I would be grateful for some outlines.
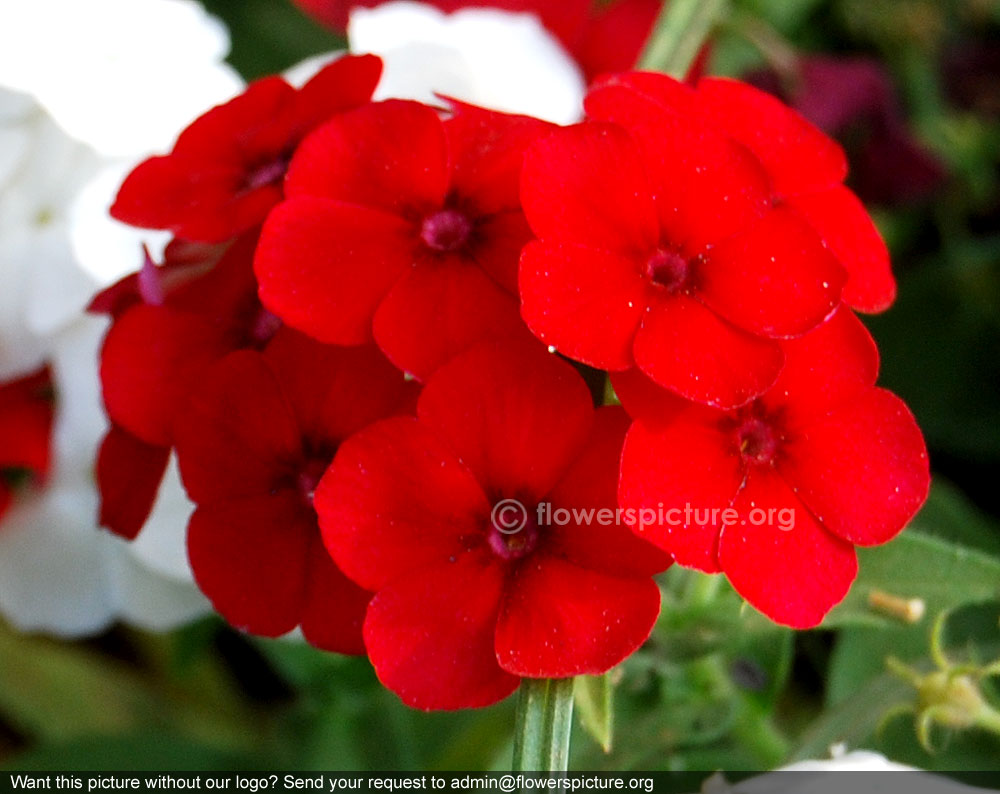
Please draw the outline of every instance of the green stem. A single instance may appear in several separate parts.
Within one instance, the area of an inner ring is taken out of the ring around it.
[[[650,38],[639,61],[639,69],[661,71],[679,80],[684,79],[702,46],[726,8],[729,0],[668,0],[664,5]]]
[[[516,728],[512,767],[513,771],[536,772],[567,772],[573,705],[573,679],[527,679],[523,679],[519,691],[516,718]]]

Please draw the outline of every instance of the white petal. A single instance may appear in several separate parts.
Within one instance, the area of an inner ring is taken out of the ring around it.
[[[168,232],[138,229],[117,221],[110,216],[109,210],[122,182],[133,166],[130,162],[118,161],[107,165],[90,180],[77,194],[69,212],[69,231],[72,248],[79,267],[103,287],[109,285],[140,268],[143,262],[142,245],[146,245],[154,259],[158,261],[171,236]]]
[[[130,551],[143,564],[167,577],[191,583],[193,578],[186,552],[186,530],[189,518],[195,506],[187,497],[180,480],[175,458],[172,456],[151,515],[137,539],[131,544]]]
[[[428,101],[437,92],[498,110],[531,115],[558,123],[571,123],[580,119],[585,83],[577,64],[534,15],[512,13],[494,9],[470,8],[449,15],[429,6],[412,2],[390,2],[372,9],[356,8],[351,12],[348,31],[351,52],[371,52],[382,56],[387,65],[376,98],[399,97]]]
[[[105,558],[112,538],[97,531],[94,520],[97,508],[96,492],[88,483],[54,483],[42,493],[15,505],[5,517],[0,535],[0,609],[11,624],[22,630],[40,630],[67,636],[96,633],[113,621],[114,611]]]
[[[0,83],[32,94],[70,134],[110,155],[137,155],[169,147],[178,130],[206,109],[233,96],[243,84],[236,73],[222,61],[230,46],[226,28],[192,0],[34,0],[21,4],[0,29]]]

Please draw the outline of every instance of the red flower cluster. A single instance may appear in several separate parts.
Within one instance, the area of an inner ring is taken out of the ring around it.
[[[42,482],[48,476],[51,459],[51,437],[54,414],[51,376],[47,368],[30,375],[0,384],[0,520],[11,505],[17,488],[25,474],[36,482]]]
[[[287,199],[268,217],[257,254],[256,267],[263,304],[291,325],[325,342],[354,345],[374,338],[392,362],[422,380],[452,356],[480,341],[525,333],[516,307],[518,254],[531,236],[518,202],[520,168],[524,147],[550,126],[534,119],[497,113],[454,102],[452,116],[443,121],[436,110],[415,102],[392,100],[347,112],[318,130],[296,152],[285,183]]]
[[[569,366],[535,346],[524,349],[486,345],[459,356],[438,370],[422,391],[415,418],[388,419],[373,425],[343,444],[315,496],[324,538],[333,557],[350,577],[375,593],[364,626],[366,647],[380,679],[411,705],[426,708],[455,708],[490,704],[514,691],[521,677],[562,677],[603,672],[631,653],[648,637],[659,610],[659,592],[651,577],[671,563],[623,526],[599,527],[578,520],[559,526],[544,525],[544,514],[562,508],[615,510],[620,452],[628,420],[618,407],[595,409],[582,378]]]
[[[562,677],[607,671],[647,639],[659,610],[654,575],[673,563],[725,574],[749,601],[779,622],[811,627],[843,596],[856,572],[853,544],[883,543],[899,531],[920,505],[929,486],[926,451],[913,418],[898,398],[874,386],[878,352],[850,307],[877,311],[892,302],[894,286],[884,245],[857,199],[842,184],[845,162],[838,146],[777,100],[739,83],[706,79],[693,89],[662,76],[634,73],[604,79],[589,93],[586,122],[568,129],[454,102],[438,109],[407,101],[371,102],[373,60],[344,58],[308,84],[340,98],[304,127],[294,91],[258,86],[192,124],[169,157],[141,165],[126,182],[115,208],[156,208],[135,221],[176,231],[165,257],[97,297],[94,308],[113,315],[100,370],[113,427],[99,460],[104,523],[132,538],[144,523],[172,448],[196,510],[187,530],[188,551],[197,581],[224,617],[248,631],[273,637],[297,627],[319,648],[369,655],[381,680],[416,708],[458,708],[489,704],[511,693],[521,677]],[[573,361],[608,371],[624,406],[597,406]],[[208,178],[218,157],[230,174],[237,141],[243,177]],[[281,111],[258,112],[270,90],[282,94]]]
[[[822,323],[842,301],[864,310],[885,309],[895,294],[885,246],[858,200],[840,184],[847,168],[840,148],[777,100],[740,83],[704,79],[695,90],[661,75],[639,73],[606,79],[587,95],[587,111],[594,120],[561,131],[536,144],[526,158],[523,189],[524,210],[539,240],[526,248],[519,272],[524,319],[537,335],[574,359],[615,372],[637,365],[653,380],[687,398],[727,409],[762,395],[776,381],[784,361],[779,339],[799,336]]]
[[[731,511],[700,509],[639,529],[642,535],[671,553],[678,563],[712,573],[724,571],[737,590],[756,607],[779,622],[796,627],[813,627],[844,597],[858,570],[853,544],[876,546],[892,538],[924,502],[929,484],[928,461],[922,436],[910,412],[898,397],[874,386],[879,360],[873,340],[858,319],[844,307],[822,326],[798,339],[781,342],[786,363],[774,387],[750,404],[726,411],[690,403],[657,386],[636,369],[611,377],[624,406],[635,419],[623,452],[619,497],[622,505],[639,511],[651,505],[725,507]]]

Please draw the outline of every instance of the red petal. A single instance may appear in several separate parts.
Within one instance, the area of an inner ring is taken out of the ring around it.
[[[483,345],[456,358],[444,366],[429,380],[418,401],[418,415],[422,423],[438,431],[491,497],[520,498],[527,506],[547,494],[574,462],[590,431],[594,413],[590,394],[581,376],[568,364],[534,345],[509,344],[505,345]]]
[[[837,186],[828,190],[787,199],[787,205],[803,217],[815,230],[848,273],[848,279],[843,292],[843,300],[858,311],[879,312],[889,307],[895,299],[896,284],[892,274],[889,253],[885,243],[864,207],[854,194],[845,187]]]
[[[522,317],[536,336],[575,360],[603,369],[620,370],[633,366],[632,344],[647,304],[647,282],[639,273],[635,261],[618,255],[570,244],[532,242],[526,246],[521,256],[520,285]]]
[[[101,360],[101,378],[106,409],[114,422],[146,443],[156,446],[169,446],[172,442],[172,426],[175,413],[181,407],[193,384],[210,364],[231,350],[233,345],[225,331],[195,315],[174,311],[166,307],[138,305],[129,310],[112,326],[104,343]]]
[[[772,96],[744,83],[729,79],[709,78],[699,82],[697,93],[701,107],[721,124],[727,133],[746,146],[759,158],[772,178],[775,192],[784,197],[826,188],[842,182],[847,172],[847,162],[841,147],[797,113]]]
[[[26,468],[43,478],[48,472],[51,458],[52,432],[55,406],[52,390],[51,374],[46,367],[37,372],[0,385],[0,463],[0,467]]]
[[[212,369],[208,378],[192,395],[186,409],[177,416],[175,439],[182,478],[190,497],[198,503],[267,493],[285,485],[291,469],[303,456],[301,434],[292,409],[277,380],[259,353],[239,350],[221,361]]]
[[[0,519],[1,521],[13,502],[13,494],[4,482],[0,481]]]
[[[828,611],[843,599],[857,573],[857,561],[853,547],[824,530],[780,477],[766,469],[754,469],[734,506],[740,512],[740,522],[724,528],[719,545],[719,558],[723,569],[736,590],[754,606],[776,622],[796,628],[810,628],[819,624]],[[777,521],[794,515],[794,527],[786,530]],[[763,520],[768,513],[775,518]],[[765,513],[751,514],[755,510]]]
[[[391,100],[386,102],[368,105],[334,118],[307,137],[298,148],[289,168],[285,184],[286,196],[320,196],[392,213],[422,215],[443,205],[449,182],[447,146],[442,123],[434,109],[411,101]]]
[[[354,581],[371,590],[377,590],[402,574],[461,554],[467,547],[466,539],[486,529],[490,507],[478,483],[433,433],[410,417],[379,421],[344,442],[316,490],[314,502],[327,548],[342,570]]]
[[[397,283],[383,301],[375,315],[373,328],[376,341],[389,359],[402,370],[424,380],[449,359],[479,343],[528,333],[521,321],[516,298],[503,290],[474,263],[456,257],[446,261],[425,263],[414,268]]]
[[[444,124],[447,135],[452,172],[452,192],[474,207],[477,214],[483,215],[520,208],[520,177],[525,151],[531,143],[541,136],[555,129],[554,125],[530,117],[501,113],[451,100],[455,113]]]
[[[519,679],[503,671],[497,663],[494,638],[498,610],[504,586],[504,568],[482,554],[459,555],[454,561],[437,563],[395,580],[379,591],[370,605],[364,627],[365,644],[379,680],[410,706],[427,710],[473,708],[492,704],[511,694],[518,687]]]
[[[320,123],[337,114],[363,105],[369,101],[381,77],[383,65],[381,59],[374,55],[344,55],[322,68],[298,91],[293,103],[294,129],[301,135]]]
[[[169,458],[170,448],[149,445],[114,424],[101,442],[96,465],[96,477],[100,492],[100,525],[131,541],[139,534],[153,507]]]
[[[363,590],[344,576],[331,559],[317,533],[310,545],[305,602],[300,622],[305,639],[315,647],[334,652],[353,655],[361,655],[365,653],[362,631],[363,621],[373,593]]]
[[[266,185],[250,192],[245,189],[246,172],[241,164],[222,161],[203,161],[182,155],[149,158],[135,168],[125,180],[111,209],[112,217],[134,226],[167,230],[186,239],[210,242],[226,240],[262,221],[268,210],[281,199],[280,186]]]
[[[415,401],[417,384],[407,382],[401,372],[394,368],[374,345],[343,347],[320,344],[286,327],[279,331],[264,351],[264,358],[294,412],[300,432],[313,446],[327,444],[331,448],[355,432],[377,420],[398,413],[410,413]]]
[[[822,325],[802,337],[782,343],[785,356],[785,365],[776,383],[761,399],[771,408],[782,412],[785,423],[791,426],[800,425],[828,413],[839,405],[850,401],[868,391],[875,383],[878,371],[879,357],[875,342],[865,327],[849,308],[842,306]]]
[[[565,524],[553,523],[544,528],[546,553],[566,559],[575,565],[614,576],[648,576],[665,570],[672,562],[670,557],[637,536],[624,521],[619,520],[617,495],[622,444],[631,421],[621,407],[608,406],[597,410],[591,435],[582,453],[546,499],[553,510],[590,511],[578,514],[584,519],[576,523]],[[604,520],[596,511],[602,511],[605,517],[612,517],[610,521]]]
[[[929,486],[928,458],[923,438],[911,413],[898,397],[883,389],[872,389],[865,395],[839,408],[829,416],[802,429],[795,440],[787,445],[786,458],[780,464],[783,475],[824,526],[843,539],[862,545],[880,544],[895,536],[913,516],[925,500]]]
[[[846,274],[812,229],[788,210],[776,209],[769,213],[749,231],[719,244],[704,254],[703,261],[696,265],[697,294],[708,305],[733,323],[754,333],[772,337],[798,336],[820,324],[838,305]]]
[[[645,93],[647,88],[608,82],[588,95],[587,106],[590,114],[625,126],[643,150],[643,161],[655,190],[655,198],[664,239],[674,249],[689,257],[696,256],[707,247],[746,229],[770,207],[771,193],[770,180],[757,159],[745,148],[722,135],[693,109],[681,110],[695,100],[692,90],[663,75],[633,75],[648,79],[655,94]]]
[[[260,284],[260,301],[287,323],[324,342],[347,345],[364,343],[371,339],[371,321],[378,304],[413,262],[413,231],[409,224],[396,217],[380,211],[340,204],[319,198],[302,197],[285,202],[271,213],[261,235],[254,265]]]
[[[303,614],[306,594],[309,548],[317,530],[314,519],[296,491],[284,490],[249,498],[200,506],[191,517],[188,532],[188,551],[196,581],[218,612],[235,627],[263,636],[278,636],[296,628]]]
[[[533,235],[522,212],[518,210],[503,212],[479,220],[477,225],[476,240],[468,253],[491,278],[512,295],[518,295],[518,267],[522,250],[527,243],[533,239]]]
[[[618,0],[613,3],[599,6],[591,15],[582,41],[574,53],[588,77],[631,68],[636,62],[662,6],[661,0]]]
[[[651,426],[641,421],[635,422],[627,434],[623,450],[619,502],[630,514],[635,532],[673,555],[679,564],[709,572],[718,571],[717,546],[721,523],[721,511],[730,506],[743,480],[744,471],[736,444],[715,426],[682,417],[668,426]]]
[[[612,373],[610,377],[611,383],[616,395],[624,408],[633,419],[641,419],[648,425],[666,424],[671,422],[683,412],[691,411],[700,404],[693,403],[658,385],[642,372],[639,367],[621,372]],[[705,406],[706,416],[714,416],[714,410]]]
[[[625,131],[614,125],[592,122],[561,129],[535,142],[525,156],[521,193],[525,215],[536,235],[546,242],[567,242],[625,253],[645,255],[658,244],[658,229],[649,186],[637,147]]]
[[[620,578],[588,570],[548,555],[535,555],[522,564],[508,584],[496,629],[496,652],[500,665],[511,674],[535,678],[562,678],[586,674],[601,674],[626,658],[648,638],[659,612],[660,601],[659,590],[651,578]]]
[[[179,136],[173,150],[175,154],[198,159],[204,164],[213,163],[241,164],[259,151],[276,154],[289,135],[291,128],[288,112],[291,108],[296,92],[285,80],[275,75],[252,82],[244,92],[233,99],[208,111],[187,127]]]
[[[604,120],[612,120],[628,127],[636,123],[645,124],[653,118],[660,117],[665,109],[674,113],[676,118],[689,117],[701,123],[705,118],[699,106],[697,94],[690,86],[664,74],[655,72],[632,71],[603,76],[594,81],[585,100],[585,106],[588,116]]]
[[[723,408],[732,408],[744,404],[763,393],[773,384],[781,369],[783,356],[778,343],[752,336],[730,325],[697,301],[684,296],[674,296],[653,305],[645,316],[634,345],[635,360],[641,370],[656,382],[691,400]]]

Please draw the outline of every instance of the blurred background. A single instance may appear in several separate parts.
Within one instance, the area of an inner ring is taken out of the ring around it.
[[[872,211],[891,249],[899,287],[898,302],[885,315],[865,318],[882,351],[882,385],[900,394],[913,410],[928,440],[935,481],[929,503],[903,536],[883,548],[859,550],[861,574],[851,594],[818,630],[797,633],[773,625],[745,606],[725,582],[674,568],[663,577],[665,612],[648,646],[606,677],[580,684],[571,769],[762,770],[800,759],[825,757],[834,743],[873,749],[901,762],[938,770],[1000,770],[1000,734],[936,722],[922,746],[914,713],[921,676],[935,668],[931,638],[934,620],[948,611],[937,642],[951,661],[982,668],[1000,655],[1000,1],[979,0],[736,0],[709,52],[708,72],[742,77],[779,95],[844,144],[851,162],[850,183]],[[474,712],[428,715],[412,711],[379,686],[366,661],[323,654],[297,642],[246,638],[213,617],[170,632],[150,633],[118,625],[93,638],[71,641],[17,631],[0,621],[0,766],[21,769],[502,769],[510,760],[513,702]],[[228,60],[246,80],[287,68],[307,56],[344,46],[344,39],[309,19],[288,0],[205,0],[205,7],[228,25],[233,45]],[[872,591],[924,602],[924,615],[915,621],[871,604]],[[1000,678],[975,682],[985,701],[1000,710]],[[887,668],[891,656],[919,672],[908,681]]]

